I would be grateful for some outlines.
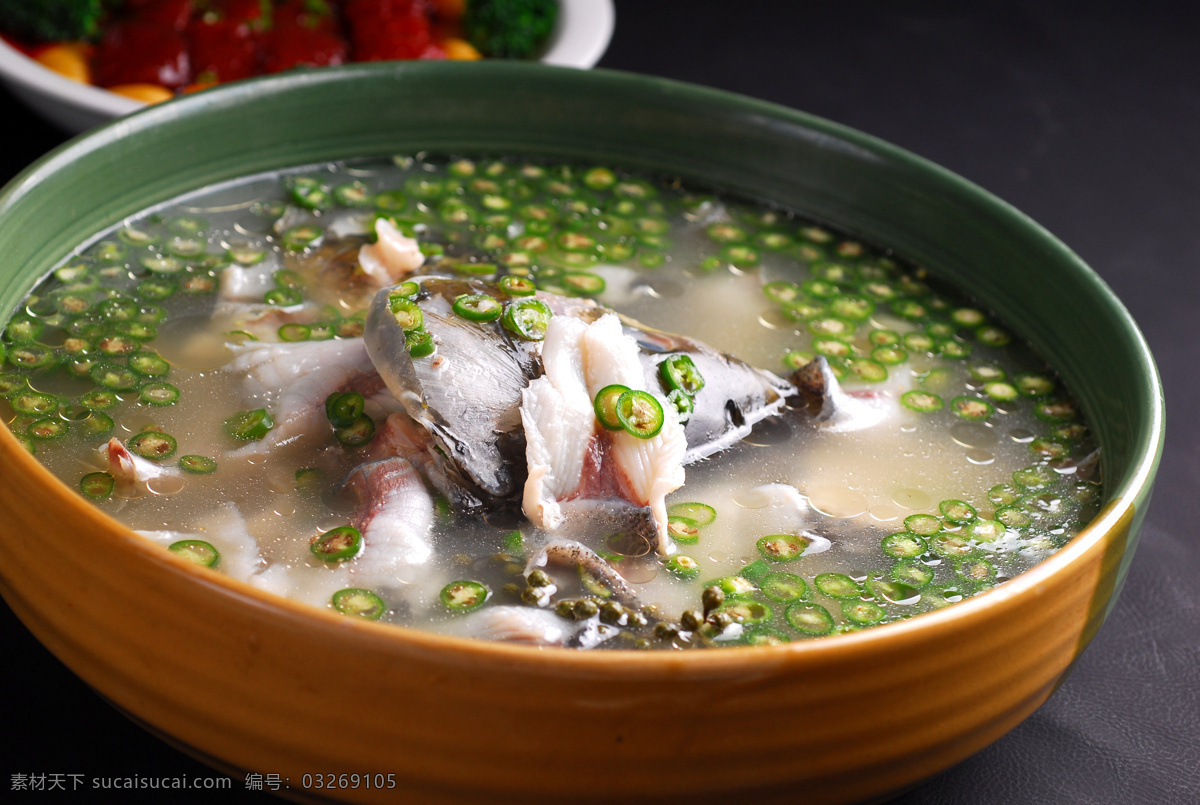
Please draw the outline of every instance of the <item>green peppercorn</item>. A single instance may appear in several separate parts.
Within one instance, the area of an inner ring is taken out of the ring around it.
[[[709,615],[707,620],[718,632],[723,631],[733,623],[733,618],[726,612],[718,611]]]
[[[679,633],[678,627],[674,624],[666,622],[660,622],[654,626],[654,634],[657,639],[666,641],[675,639]]]
[[[700,627],[704,621],[704,616],[699,612],[695,610],[687,610],[682,615],[680,619],[680,624],[683,629],[689,631],[694,631]]]
[[[527,582],[530,587],[545,587],[550,586],[554,583],[547,573],[540,569],[534,569],[527,577]]]
[[[705,589],[702,594],[702,602],[705,615],[718,608],[724,603],[725,595],[722,589],[718,586],[714,585]]]
[[[576,600],[573,609],[576,618],[580,620],[586,619],[595,616],[599,611],[599,607],[594,600],[587,598]]]
[[[626,613],[625,608],[618,603],[610,601],[606,601],[599,606],[600,619],[604,622],[610,624],[620,624]]]

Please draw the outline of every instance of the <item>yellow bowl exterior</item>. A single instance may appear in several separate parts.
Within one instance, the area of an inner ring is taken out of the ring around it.
[[[296,792],[362,802],[438,802],[458,796],[490,801],[664,801],[734,790],[769,800],[859,801],[902,789],[965,758],[1010,730],[1048,698],[1104,618],[1129,532],[1133,509],[1114,502],[1090,528],[1042,566],[966,603],[904,622],[830,640],[696,653],[539,650],[455,639],[343,618],[270,596],[183,561],[133,534],[63,488],[5,432],[0,439],[0,507],[11,513],[4,526],[3,595],[34,634],[80,676],[119,707],[171,737],[193,753],[229,770],[281,774]],[[304,776],[329,773],[394,774],[393,788],[303,789]]]

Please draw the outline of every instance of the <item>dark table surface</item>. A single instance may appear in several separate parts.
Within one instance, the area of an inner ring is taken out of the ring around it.
[[[1200,803],[1200,533],[1200,327],[1200,13],[1145,2],[1107,10],[1092,3],[1021,0],[1004,4],[747,2],[655,3],[618,0],[616,34],[599,67],[659,75],[751,95],[816,114],[874,134],[942,164],[1018,207],[1066,242],[1114,288],[1141,326],[1159,363],[1168,402],[1168,437],[1156,490],[1124,591],[1113,614],[1060,690],[1034,715],[992,746],[898,799],[903,803]],[[0,799],[16,803],[48,795],[10,791],[15,775],[59,775],[69,789],[83,775],[72,800],[99,796],[85,787],[93,777],[216,775],[118,714],[35,641],[5,606],[0,617],[0,666],[4,729],[10,747],[0,755]],[[0,90],[0,180],[6,181],[67,137]],[[237,779],[229,792],[192,795],[199,802],[262,798]]]

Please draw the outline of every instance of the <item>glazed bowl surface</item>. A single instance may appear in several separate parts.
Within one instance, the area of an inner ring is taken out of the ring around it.
[[[437,152],[542,156],[660,172],[790,207],[874,243],[886,244],[975,295],[1061,372],[1103,445],[1104,508],[1088,527],[1049,560],[992,590],[946,609],[863,632],[778,646],[699,652],[584,652],[476,642],[348,619],[269,595],[176,558],[102,514],[43,469],[6,430],[0,433],[0,592],[35,635],[84,680],[120,708],[195,755],[227,771],[282,773],[296,797],[425,802],[465,796],[485,801],[691,800],[720,793],[771,800],[860,801],[887,797],[966,758],[1016,726],[1056,689],[1111,610],[1132,556],[1163,444],[1163,403],[1157,370],[1135,323],[1101,280],[1063,245],[1023,215],[957,176],[867,135],[785,108],[703,88],[632,75],[502,63],[482,72],[469,64],[361,65],[260,79],[183,98],[130,116],[67,144],[28,169],[0,194],[0,309],[8,313],[73,244],[157,202],[199,187],[266,170],[348,157]],[[301,782],[317,772],[391,774],[394,786],[316,791]]]
[[[110,92],[101,87],[76,82],[50,70],[0,38],[0,80],[31,109],[69,132],[77,133],[146,107],[144,102]],[[560,13],[557,23],[540,61],[546,64],[584,69],[594,67],[605,51],[614,32],[615,10],[611,0],[560,0]]]

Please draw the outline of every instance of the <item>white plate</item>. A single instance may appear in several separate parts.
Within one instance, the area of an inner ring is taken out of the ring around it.
[[[143,103],[91,86],[72,81],[46,68],[0,40],[0,78],[16,96],[37,112],[70,132],[80,132],[143,107]],[[595,65],[609,44],[615,23],[615,11],[612,0],[560,0],[560,14],[546,52],[540,61],[553,65],[586,69]]]

